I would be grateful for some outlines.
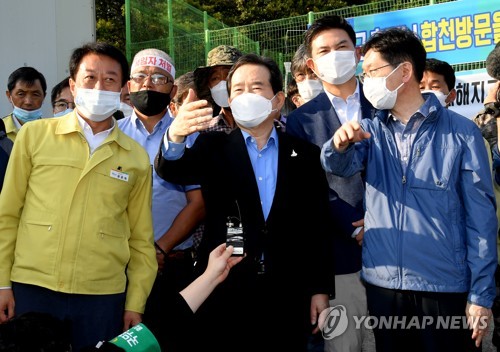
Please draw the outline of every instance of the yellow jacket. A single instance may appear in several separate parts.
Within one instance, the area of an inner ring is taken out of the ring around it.
[[[12,152],[0,198],[0,286],[11,286],[11,281],[35,285],[66,293],[87,294],[114,294],[126,291],[126,310],[142,313],[157,273],[157,265],[153,243],[153,234],[151,210],[151,168],[148,155],[142,147],[122,132],[115,123],[115,128],[92,156],[74,111],[64,117],[37,120],[25,125],[18,133]]]
[[[11,114],[2,118],[3,121],[5,125],[7,137],[14,142],[16,138],[17,134],[19,130],[15,124],[14,123],[13,118],[14,118],[12,114]]]

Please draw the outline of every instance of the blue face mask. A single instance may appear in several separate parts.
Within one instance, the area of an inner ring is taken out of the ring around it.
[[[19,108],[14,105],[13,115],[19,120],[23,123],[24,123],[35,120],[40,119],[42,115],[42,110],[41,108],[34,110],[29,111],[24,109]]]
[[[59,112],[55,114],[54,113],[54,117],[60,117],[69,113],[73,111],[74,110],[70,108],[66,108],[68,109]]]

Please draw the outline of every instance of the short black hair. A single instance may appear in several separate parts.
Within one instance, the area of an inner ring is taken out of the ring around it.
[[[419,37],[414,32],[407,28],[402,28],[392,27],[374,33],[363,46],[362,53],[364,55],[370,50],[380,53],[383,59],[394,67],[403,62],[408,61],[412,63],[415,78],[419,84],[422,79],[426,63],[426,51]]]
[[[281,71],[275,61],[270,58],[253,54],[246,54],[241,56],[237,61],[232,67],[228,74],[227,80],[228,84],[228,90],[230,94],[232,77],[235,71],[240,67],[249,64],[259,65],[265,67],[269,70],[270,74],[270,82],[274,95],[283,90],[283,83]]]
[[[304,39],[304,44],[306,48],[308,56],[311,57],[312,55],[312,42],[317,35],[326,30],[333,29],[340,29],[346,31],[348,35],[352,41],[353,45],[356,46],[356,34],[352,26],[343,18],[339,16],[335,15],[328,15],[317,19],[310,27],[306,32]]]
[[[20,81],[25,82],[27,86],[32,86],[36,80],[39,80],[43,91],[44,95],[46,95],[47,84],[45,78],[42,73],[41,73],[32,67],[20,67],[11,73],[8,78],[7,87],[8,91],[12,92],[16,85]]]
[[[449,92],[450,91],[455,88],[456,79],[455,72],[452,66],[448,63],[444,61],[433,58],[426,59],[425,71],[429,71],[443,76],[448,87]]]
[[[81,47],[75,49],[70,57],[69,66],[70,75],[71,79],[75,80],[80,64],[83,58],[89,54],[104,55],[109,57],[113,59],[119,63],[121,67],[122,73],[122,78],[121,87],[127,83],[129,76],[129,66],[125,56],[121,51],[112,45],[105,42],[91,42],[85,44]]]
[[[177,87],[176,95],[172,98],[172,102],[176,103],[181,106],[183,101],[189,92],[189,88],[197,91],[195,83],[194,71],[190,71],[182,75],[177,78],[174,83]]]
[[[288,83],[287,86],[287,97],[292,98],[296,95],[300,95],[297,84],[296,80],[292,78]]]
[[[63,80],[53,87],[52,91],[51,92],[51,103],[53,107],[58,95],[62,92],[63,89],[68,88],[69,88],[69,76],[63,79]]]

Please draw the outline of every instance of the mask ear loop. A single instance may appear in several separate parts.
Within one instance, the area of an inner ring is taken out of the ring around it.
[[[271,103],[271,107],[272,108],[272,103],[272,102],[277,95],[279,93],[277,93],[270,99],[269,100]],[[276,109],[272,109],[271,108],[271,110],[270,113],[270,114],[275,111],[278,111],[277,107]]]
[[[398,90],[403,86],[405,82],[402,82],[398,87],[391,91],[387,88],[387,78],[393,74],[404,62],[402,62],[392,71],[388,75],[384,77],[385,81],[385,85],[386,89],[392,93],[393,92]]]
[[[451,93],[451,90],[446,96],[444,100],[444,101],[446,105],[444,106],[447,107],[449,106],[451,102],[447,102],[447,100],[449,97]]]
[[[14,108],[18,108],[18,109],[21,107],[18,107],[13,103],[12,96],[10,97],[10,101],[12,105]]]

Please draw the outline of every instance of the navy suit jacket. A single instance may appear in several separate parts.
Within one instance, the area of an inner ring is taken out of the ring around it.
[[[351,236],[355,229],[352,225],[352,222],[362,219],[364,215],[363,203],[364,189],[362,175],[358,174],[348,178],[343,178],[327,173],[327,177],[329,185],[330,215],[334,225],[334,239],[335,243],[334,250],[336,274],[345,274],[357,272],[361,269],[361,248]],[[341,125],[339,118],[327,94],[323,92],[313,99],[292,112],[287,118],[286,133],[292,135],[317,145],[321,148],[333,135]],[[361,85],[359,89],[362,114],[362,118],[373,118],[375,109],[364,96]]]
[[[245,246],[246,258],[232,269],[227,279],[212,294],[197,314],[198,318],[205,323],[202,328],[207,337],[199,340],[218,351],[225,345],[231,351],[259,350],[258,346],[266,345],[272,336],[281,336],[279,330],[282,325],[286,339],[279,339],[280,346],[289,346],[281,350],[299,350],[298,345],[305,341],[305,331],[299,327],[310,324],[309,312],[311,295],[320,293],[334,294],[334,266],[331,250],[331,237],[328,233],[328,185],[319,158],[320,149],[312,144],[278,131],[278,164],[275,194],[269,215],[264,218],[256,179],[241,130],[237,129],[228,134],[221,132],[211,132],[199,135],[192,147],[186,149],[182,157],[174,161],[165,160],[159,151],[154,167],[160,176],[170,182],[181,184],[200,184],[206,206],[205,231],[199,248],[198,271],[204,271],[210,251],[226,240],[226,225],[228,216],[241,218],[245,234]],[[266,276],[258,275],[256,265],[264,253]],[[219,313],[225,309],[234,312],[237,324],[228,324],[227,315]],[[267,319],[268,313],[287,324],[276,324],[275,318]],[[221,345],[222,336],[225,342]]]

